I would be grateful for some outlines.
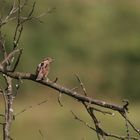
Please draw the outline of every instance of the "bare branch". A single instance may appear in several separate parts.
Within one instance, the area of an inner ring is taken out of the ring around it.
[[[128,100],[124,100],[122,101],[126,104],[123,105],[124,109],[128,112],[129,101]]]
[[[62,95],[60,91],[59,93],[58,100],[59,105],[62,107],[63,107],[63,103],[62,105],[61,100]]]
[[[133,123],[127,118],[126,113],[121,113],[123,112],[120,113],[124,118],[130,125],[134,130],[136,132],[137,132],[138,135],[140,135],[140,129],[137,129]]]
[[[22,1],[18,0],[18,4],[17,15],[17,24],[15,30],[13,41],[14,46],[13,47],[14,50],[18,45],[19,41],[20,40],[23,29],[23,24],[29,20],[33,20],[32,19],[31,17],[34,11],[35,5],[36,4],[34,1],[31,11],[30,10],[29,14],[23,21],[22,15],[21,17],[21,12],[27,1],[25,1],[25,2],[21,7],[21,2]]]
[[[61,98],[62,94],[65,94],[75,99],[81,103],[83,104],[87,111],[93,121],[94,127],[78,117],[71,111],[75,119],[79,121],[85,125],[89,128],[97,133],[97,136],[98,140],[103,139],[101,140],[106,140],[106,137],[110,137],[122,140],[128,140],[126,139],[133,140],[138,140],[138,138],[136,137],[131,137],[129,130],[129,127],[132,127],[135,132],[140,136],[140,130],[136,128],[132,122],[127,118],[128,108],[129,102],[125,100],[125,104],[123,105],[119,105],[106,102],[101,100],[93,99],[87,96],[87,91],[82,81],[77,74],[76,77],[83,91],[84,95],[82,95],[76,91],[74,90],[77,88],[70,89],[60,85],[56,83],[58,79],[57,77],[54,81],[46,80],[37,81],[36,79],[36,75],[31,73],[29,73],[15,72],[20,60],[22,52],[22,49],[17,49],[18,45],[20,41],[23,30],[24,24],[28,22],[29,21],[37,20],[37,21],[41,22],[40,18],[47,15],[51,13],[56,8],[48,9],[48,11],[41,14],[37,16],[34,16],[35,6],[36,8],[36,3],[34,2],[28,14],[24,17],[22,16],[22,12],[25,6],[26,6],[27,0],[23,0],[25,1],[23,2],[20,0],[13,0],[13,4],[7,16],[3,18],[4,17],[0,17],[0,52],[3,56],[1,57],[3,57],[0,63],[0,73],[4,76],[6,84],[7,84],[7,87],[4,91],[1,87],[0,89],[0,93],[2,96],[4,100],[5,106],[5,114],[0,114],[0,117],[4,117],[4,123],[0,123],[3,127],[3,131],[4,133],[3,138],[4,140],[8,140],[12,139],[10,136],[10,130],[13,119],[17,116],[33,108],[34,107],[39,106],[47,102],[47,100],[40,102],[33,106],[32,105],[26,108],[15,114],[15,117],[13,114],[13,103],[15,96],[16,95],[20,86],[19,84],[13,85],[12,80],[17,79],[19,83],[22,79],[29,80],[33,81],[38,83],[49,87],[59,92],[58,101],[58,102],[62,107]],[[101,124],[96,115],[96,111],[97,111],[104,114],[115,115],[109,111],[106,111],[96,108],[96,106],[112,110],[117,112],[120,113],[125,120],[126,132],[127,132],[126,136],[121,136],[109,133],[104,130],[101,126]],[[6,52],[5,39],[2,30],[3,25],[5,25],[9,22],[15,20],[16,22],[15,29],[13,35],[13,47],[11,52]],[[41,130],[39,128],[39,133],[41,136],[43,140],[44,140],[44,136]],[[16,86],[16,91],[15,95],[13,93],[13,86]],[[16,60],[12,59],[16,57]]]
[[[84,102],[83,104],[85,107],[89,115],[90,115],[94,122],[96,129],[93,131],[96,131],[98,139],[100,139],[99,135],[101,135],[103,140],[104,140],[106,136],[108,137],[117,138],[115,139],[125,140],[129,139],[134,140],[139,140],[139,138],[135,137],[131,137],[131,136],[127,134],[127,136],[120,136],[118,135],[105,132],[100,126],[100,123],[97,119],[92,109],[93,108],[89,108],[88,105],[87,106]],[[91,129],[90,126],[89,128]],[[82,120],[81,122],[83,122]]]
[[[33,108],[41,105],[47,102],[47,100],[43,100],[45,101],[42,101],[38,103],[37,104],[32,106],[32,105],[27,107],[27,108],[24,109],[14,115],[14,117],[16,117],[29,110]]]
[[[2,33],[0,29],[0,50],[3,56],[3,58],[4,60],[7,56],[6,47],[5,49],[5,44],[4,35],[3,37]]]
[[[13,49],[15,49],[18,45],[20,38],[23,30],[23,26],[24,25],[20,24],[16,27],[14,38],[14,42],[13,40],[14,45]]]
[[[105,132],[100,128],[99,124],[100,124],[94,113],[94,110],[90,107],[87,105],[85,105],[87,104],[83,102],[83,104],[85,107],[88,113],[91,117],[95,125],[96,131],[97,136],[98,140],[100,140],[100,135],[101,135],[103,140],[104,140]]]
[[[34,11],[36,4],[36,2],[34,2],[32,6],[32,7],[31,11],[30,11],[28,16],[26,17],[30,18],[32,15]]]
[[[25,17],[21,17],[22,21],[22,23],[26,23],[24,22],[35,20],[40,22],[41,23],[43,22],[40,20],[41,18],[50,14],[56,9],[54,8],[50,8],[52,9],[48,9],[47,12],[45,12],[39,15],[34,17],[34,16],[27,17],[29,16]],[[34,9],[33,8],[33,10],[34,10]]]
[[[42,139],[43,140],[45,140],[45,138],[41,130],[39,129],[38,131]]]
[[[75,75],[77,79],[80,84],[81,87],[83,91],[85,96],[87,96],[87,92],[85,87],[83,83],[77,74],[75,74]]]
[[[45,16],[47,16],[47,15],[52,13],[56,8],[54,7],[55,8],[48,9],[47,12],[45,12],[36,17],[36,19],[39,19]]]
[[[5,75],[4,78],[5,76],[5,80],[7,84],[6,92],[7,93],[2,96],[4,96],[5,106],[5,121],[3,127],[4,132],[3,139],[6,140],[12,139],[10,136],[10,131],[13,118],[13,97],[12,93],[13,95],[12,82],[12,78],[9,77]]]
[[[18,57],[15,63],[13,68],[11,68],[13,69],[9,71],[14,72],[16,68],[17,67],[21,57],[22,53],[22,48],[21,50],[20,48]]]
[[[79,88],[77,87],[75,87],[70,90],[74,91]]]
[[[72,111],[71,112],[74,117],[74,119],[78,120],[79,121],[89,128],[95,131],[97,130],[91,126],[86,122],[81,119]]]
[[[107,111],[105,111],[98,109],[94,107],[89,107],[95,111],[99,112],[105,115],[107,114],[110,115],[114,116],[115,114],[111,112]]]
[[[2,69],[0,69],[0,73],[1,71],[2,73],[7,75],[15,79],[26,79],[31,80],[33,81],[41,84],[52,88],[58,91],[60,91],[60,92],[70,96],[82,102],[85,102],[97,105],[102,107],[111,109],[116,111],[125,112],[124,108],[121,106],[105,102],[106,101],[96,100],[98,99],[93,99],[89,97],[87,97],[77,93],[77,92],[64,87],[65,86],[62,86],[52,82],[53,81],[48,80],[50,81],[41,80],[43,81],[36,81],[36,75],[30,73],[14,72],[8,72]]]
[[[22,5],[20,4],[19,3],[17,7],[16,4],[16,0],[14,0],[12,7],[9,13],[3,21],[1,17],[0,27],[1,27],[11,21],[17,19],[17,17],[16,16],[12,17],[12,16],[18,12],[20,8],[22,10],[25,6],[26,5],[28,0],[25,0]]]
[[[72,115],[73,115],[75,120],[77,120],[82,123],[90,129],[96,132],[97,132],[97,130],[91,126],[86,122],[78,117],[73,111],[71,111]],[[123,140],[127,140],[128,138],[128,136],[121,136],[114,134],[106,133],[105,132],[106,136],[118,139]],[[129,137],[130,140],[140,140],[136,137]]]
[[[6,64],[10,62],[10,61],[14,56],[15,54],[19,52],[19,57],[16,64],[15,65],[14,69],[15,69],[17,65],[21,55],[22,51],[22,49],[16,49],[14,50],[10,53],[9,53],[5,59],[0,63],[2,67],[6,62]],[[5,69],[4,66],[3,69]]]

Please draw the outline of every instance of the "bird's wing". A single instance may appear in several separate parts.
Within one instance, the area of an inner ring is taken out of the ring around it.
[[[38,74],[36,80],[38,80],[38,81],[43,79],[44,75],[43,74],[42,69],[41,69]]]
[[[44,61],[42,62],[37,66],[36,73],[37,77],[36,80],[40,80],[44,79],[45,76],[46,78],[49,72],[49,62],[48,61]]]
[[[38,75],[42,67],[43,63],[42,62],[38,64],[36,71],[36,75]]]

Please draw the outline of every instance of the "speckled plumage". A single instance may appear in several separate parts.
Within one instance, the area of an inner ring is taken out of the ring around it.
[[[43,80],[48,76],[50,67],[50,63],[53,62],[53,59],[49,57],[46,58],[37,66],[36,73],[37,78],[35,79],[38,81]]]

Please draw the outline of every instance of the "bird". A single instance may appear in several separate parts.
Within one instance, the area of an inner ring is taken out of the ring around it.
[[[45,77],[46,79],[49,73],[50,65],[54,60],[53,58],[49,57],[45,58],[44,58],[42,62],[38,64],[36,71],[36,81],[40,81],[45,79]]]

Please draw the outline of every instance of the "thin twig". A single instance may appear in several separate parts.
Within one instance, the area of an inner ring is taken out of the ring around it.
[[[42,139],[43,140],[45,140],[45,138],[41,130],[39,129],[38,131]]]
[[[87,96],[87,92],[85,87],[83,83],[77,74],[75,74],[75,75],[77,79],[80,84],[81,87],[83,91],[85,96]]]
[[[115,114],[111,112],[107,111],[105,111],[98,109],[94,107],[89,107],[95,111],[97,111],[104,114],[105,116],[106,114],[114,116]]]
[[[105,132],[100,128],[98,119],[96,117],[92,108],[91,108],[87,105],[85,105],[87,104],[83,102],[83,104],[85,107],[88,113],[92,119],[94,123],[96,130],[96,132],[98,140],[100,140],[100,136],[101,134],[102,138],[104,137],[105,133],[104,135]],[[103,139],[103,140],[104,140],[105,139]]]
[[[78,120],[79,121],[85,125],[89,128],[95,131],[97,130],[91,126],[86,122],[81,119],[72,111],[71,112],[74,117],[74,119]]]
[[[17,53],[22,51],[22,49],[16,49],[14,50],[10,53],[9,53],[5,59],[1,62],[1,65],[3,65],[12,59],[13,56]]]
[[[59,105],[62,107],[63,107],[63,103],[62,105],[61,100],[62,95],[60,91],[59,93],[58,100]]]
[[[126,114],[125,114],[121,112],[122,113],[120,113],[123,117],[130,125],[136,133],[140,136],[140,129],[137,129],[133,123],[127,118]]]
[[[30,18],[32,15],[34,11],[36,4],[36,2],[34,2],[32,6],[32,7],[31,11],[30,11],[28,16],[26,17]]]
[[[5,40],[3,35],[2,34],[1,29],[0,32],[0,48],[2,55],[3,53],[3,58],[4,60],[7,56],[7,52],[5,46]]]
[[[14,65],[14,66],[11,71],[12,72],[14,72],[16,68],[17,67],[21,57],[22,53],[22,49],[20,49],[19,52],[19,54],[15,64]]]
[[[45,101],[42,101],[38,103],[35,105],[31,105],[26,108],[25,108],[19,112],[14,115],[16,117],[29,110],[36,107],[41,105],[47,102],[47,100],[43,100]]]
[[[1,28],[4,24],[5,25],[9,22],[14,20],[18,18],[16,16],[12,17],[12,16],[18,12],[20,8],[22,10],[25,6],[26,5],[28,0],[24,0],[23,4],[22,5],[20,4],[19,6],[19,3],[17,7],[16,4],[16,0],[14,0],[12,7],[9,13],[3,21],[1,18],[0,26]]]

